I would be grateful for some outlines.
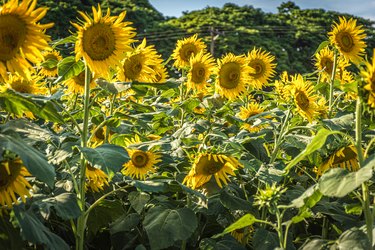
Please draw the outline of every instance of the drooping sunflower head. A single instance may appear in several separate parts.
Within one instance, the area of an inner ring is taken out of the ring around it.
[[[187,77],[188,79],[186,85],[187,83],[187,88],[196,91],[200,92],[204,92],[206,90],[207,86],[207,82],[213,72],[215,66],[214,61],[210,54],[206,53],[202,53],[204,52],[202,50],[201,52],[195,55],[190,58],[190,66],[189,71]]]
[[[84,93],[85,79],[85,71],[83,71],[77,75],[72,77],[64,82],[63,84],[66,86],[67,86],[67,92],[69,93],[78,94],[82,94]],[[94,76],[91,80],[90,85],[90,89],[95,87],[96,84]]]
[[[161,155],[158,153],[151,150],[143,151],[145,150],[137,149],[132,149],[128,148],[127,150],[130,158],[130,161],[129,161],[123,165],[122,173],[125,175],[142,180],[144,180],[146,177],[148,173],[156,171],[156,167],[155,169],[157,163],[161,162]]]
[[[11,0],[0,7],[0,74],[3,78],[7,78],[7,72],[20,75],[26,78],[30,78],[33,71],[32,64],[30,63],[36,63],[44,58],[40,52],[48,47],[49,36],[45,35],[45,30],[52,27],[54,23],[42,24],[37,23],[46,15],[48,8],[44,7],[36,8],[36,0],[23,0],[20,4],[18,0]]]
[[[321,164],[317,169],[317,176],[321,176],[323,173],[332,168],[336,168],[338,167],[346,169],[350,171],[357,171],[359,168],[359,166],[357,158],[357,152],[356,148],[352,145],[342,147],[338,149],[338,150],[328,157],[328,159]]]
[[[175,61],[174,66],[180,69],[186,67],[188,67],[190,63],[190,58],[195,55],[206,49],[206,46],[202,40],[197,38],[197,34],[196,34],[192,36],[191,37],[182,39],[177,41],[176,47],[173,52],[172,57]]]
[[[86,188],[88,188],[94,192],[99,192],[103,190],[105,186],[107,186],[109,185],[108,181],[108,177],[101,169],[95,168],[89,165],[87,165],[86,168]]]
[[[127,53],[125,58],[122,63],[122,65],[119,69],[118,79],[121,81],[134,81],[147,82],[149,83],[157,81],[157,75],[154,69],[161,66],[162,60],[153,45],[149,46],[146,46],[146,39],[144,39],[142,43],[130,52]],[[159,76],[160,78],[164,76]]]
[[[294,79],[292,83],[293,84],[291,92],[293,97],[297,112],[303,117],[307,119],[310,123],[319,115],[317,103],[318,97],[314,92],[314,89],[311,82],[305,81],[301,75],[297,75]]]
[[[257,89],[261,89],[275,73],[275,71],[276,63],[274,63],[275,57],[265,50],[255,48],[247,54],[246,60],[249,66],[254,69],[254,72],[250,73],[251,78],[251,82],[250,83],[253,87]]]
[[[366,62],[365,67],[361,72],[361,74],[364,80],[364,89],[367,93],[368,95],[367,99],[367,103],[370,107],[374,109],[375,107],[375,50],[374,48],[374,53],[372,58],[372,62]]]
[[[249,118],[256,115],[261,114],[263,111],[264,113],[265,108],[260,105],[261,104],[254,102],[250,102],[252,103],[249,103],[245,106],[240,107],[240,112],[236,115],[240,118],[245,121]],[[251,132],[257,132],[261,130],[261,129],[265,127],[265,125],[258,124],[254,124],[254,121],[248,121],[250,122],[245,122],[245,124],[241,127]]]
[[[357,26],[357,20],[351,18],[347,21],[345,17],[339,17],[339,23],[334,23],[332,31],[328,33],[330,42],[337,48],[341,55],[343,55],[347,59],[355,63],[359,63],[362,59],[361,57],[365,52],[366,44],[364,40],[366,38],[366,34],[364,34],[364,29],[362,29],[362,25]]]
[[[135,41],[132,39],[135,35],[134,29],[130,26],[131,22],[124,22],[126,11],[122,12],[119,16],[110,16],[110,10],[108,9],[106,14],[104,17],[100,5],[98,5],[98,8],[92,7],[93,14],[92,18],[81,11],[79,13],[85,22],[80,25],[76,23],[71,23],[78,31],[78,38],[75,45],[76,61],[83,57],[92,72],[99,76],[107,77],[110,69],[120,65],[120,61],[124,58],[126,52],[131,50],[130,44]]]
[[[326,47],[322,49],[316,54],[315,55],[315,67],[319,70],[321,71],[321,81],[329,81],[331,77],[333,71],[334,61],[334,52],[327,47]],[[337,61],[337,68],[336,66],[337,71],[342,70],[346,67],[349,66],[349,62],[343,57],[339,57]]]
[[[26,202],[26,197],[31,197],[30,191],[32,188],[28,181],[24,178],[27,176],[31,176],[31,175],[23,164],[22,160],[19,158],[14,159],[8,159],[0,161],[0,205],[5,206],[5,204],[8,208],[12,208],[13,203],[17,204],[18,202],[16,195],[20,197],[23,202]]]
[[[254,228],[251,224],[251,226],[247,226],[240,229],[235,230],[231,232],[231,235],[241,244],[245,246],[247,245],[252,238],[254,232]]]
[[[44,58],[44,60],[39,62],[38,65],[40,69],[39,74],[41,74],[43,76],[49,77],[53,77],[57,76],[58,71],[57,70],[57,66],[58,62],[62,60],[62,56],[61,56],[59,51],[55,50],[45,50],[47,51],[43,51],[42,54]]]
[[[246,86],[249,81],[249,77],[251,73],[254,73],[254,70],[248,66],[243,56],[236,56],[230,53],[225,55],[222,59],[218,61],[218,66],[215,72],[217,76],[215,84],[216,90],[220,95],[225,97],[231,100],[236,98],[246,91]]]
[[[210,180],[214,175],[217,185],[221,188],[228,183],[229,179],[228,174],[234,176],[235,176],[235,170],[244,167],[233,157],[227,156],[222,154],[200,153],[195,159],[194,163],[191,169],[188,174],[182,182],[193,189],[200,188],[204,184],[210,181]]]

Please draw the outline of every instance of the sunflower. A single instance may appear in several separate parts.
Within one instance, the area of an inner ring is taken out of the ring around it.
[[[7,79],[7,72],[16,73],[26,78],[30,78],[33,70],[32,63],[36,63],[44,58],[40,52],[48,47],[49,36],[44,34],[45,30],[52,27],[54,23],[42,24],[37,23],[46,15],[48,8],[44,7],[36,8],[36,0],[23,0],[20,4],[18,0],[11,0],[0,7],[0,74],[3,78]]]
[[[78,31],[78,38],[75,45],[76,60],[79,60],[82,56],[92,72],[99,76],[107,76],[109,72],[109,68],[120,65],[120,61],[124,58],[126,52],[131,50],[130,44],[135,40],[131,39],[135,36],[134,28],[130,27],[131,22],[123,22],[126,12],[122,12],[119,16],[110,16],[110,9],[107,10],[107,14],[103,16],[100,5],[98,5],[98,9],[92,6],[93,18],[80,11],[79,13],[85,22],[80,25],[73,23],[72,24]]]
[[[127,149],[130,159],[131,157],[130,161],[124,164],[124,168],[122,169],[122,173],[125,175],[142,180],[144,180],[148,172],[156,172],[155,165],[162,160],[160,160],[161,155],[150,150],[146,151],[145,151],[138,149]]]
[[[6,88],[11,89],[12,89],[17,92],[27,94],[32,94],[36,95],[41,94],[46,94],[47,90],[46,88],[39,83],[37,82],[41,79],[35,76],[31,76],[30,78],[26,78],[16,75],[9,75],[8,81],[7,79],[6,82]]]
[[[227,156],[222,154],[200,153],[195,160],[193,166],[183,181],[182,182],[193,189],[199,188],[204,184],[210,181],[213,175],[216,181],[216,182],[221,189],[222,187],[222,181],[226,186],[229,179],[228,174],[235,176],[234,170],[244,167],[233,157]]]
[[[366,62],[365,67],[366,65],[366,71],[364,68],[361,72],[361,74],[363,78],[366,85],[365,84],[364,88],[368,94],[368,99],[367,103],[371,108],[375,108],[375,48],[373,52],[374,53],[372,59],[372,63]]]
[[[189,71],[187,76],[187,80],[186,84],[188,89],[191,89],[196,91],[203,92],[206,90],[207,81],[210,77],[213,71],[215,64],[214,66],[214,61],[210,54],[206,53],[202,53],[204,52],[202,51],[197,54],[191,57],[190,60],[190,66]]]
[[[332,31],[328,33],[330,42],[332,43],[345,58],[355,63],[361,62],[361,56],[365,53],[365,49],[366,45],[364,41],[366,34],[364,34],[364,30],[362,29],[362,25],[357,26],[357,20],[351,18],[347,21],[345,17],[339,17],[339,23],[334,23]]]
[[[156,51],[153,45],[150,46],[146,46],[146,39],[144,39],[140,45],[136,47],[133,51],[127,53],[125,58],[120,68],[119,67],[118,79],[121,81],[127,81],[125,82],[133,81],[148,82],[148,83],[157,81],[157,74],[154,69],[161,66],[162,60]],[[161,76],[159,71],[159,82],[163,76]]]
[[[236,56],[230,53],[221,58],[218,63],[218,67],[216,69],[216,74],[217,76],[215,85],[218,93],[223,96],[231,100],[237,98],[241,94],[246,91],[246,85],[248,82],[250,74],[255,71],[247,65],[243,56]]]
[[[108,176],[100,169],[95,168],[89,165],[87,165],[86,170],[86,188],[88,188],[92,190],[94,192],[98,192],[103,190],[104,188],[104,186],[108,186],[109,185],[108,180]]]
[[[319,97],[313,93],[314,89],[311,82],[305,81],[302,76],[298,74],[293,80],[292,84],[293,84],[292,88],[291,93],[294,98],[294,102],[297,110],[300,115],[305,118],[311,123],[315,117],[319,115],[317,101]]]
[[[250,102],[252,103],[248,103],[247,106],[243,107],[240,107],[240,111],[237,116],[243,120],[245,120],[245,121],[249,118],[253,116],[264,112],[265,108],[260,106],[260,104],[255,102]],[[261,130],[261,129],[265,127],[265,125],[254,125],[252,120],[251,122],[247,122],[241,127],[251,132],[257,132]]]
[[[165,83],[168,77],[169,77],[166,67],[161,63],[156,64],[158,65],[150,65],[150,67],[154,72],[154,79],[151,81],[154,83]]]
[[[18,201],[16,197],[16,193],[21,198],[22,202],[26,202],[25,197],[31,197],[30,191],[32,188],[28,181],[25,178],[25,176],[32,176],[28,171],[23,164],[22,160],[19,157],[13,160],[9,159],[0,161],[0,204],[3,206],[7,205],[11,209],[13,201],[17,205]]]
[[[359,165],[357,159],[357,152],[356,148],[352,145],[348,145],[350,146],[342,147],[339,149],[334,153],[324,162],[317,168],[317,176],[320,176],[329,169],[334,168],[340,167],[346,169],[350,171],[356,171],[359,169]]]
[[[247,245],[252,238],[252,235],[254,231],[254,227],[252,226],[248,226],[232,231],[231,234],[239,243],[245,246],[246,245]]]
[[[67,90],[68,93],[81,94],[85,93],[84,92],[85,80],[85,71],[83,71],[76,76],[74,76],[64,82],[64,85],[66,85],[68,89]],[[95,87],[96,84],[95,79],[97,79],[93,77],[91,80],[90,85],[90,89],[94,87]]]
[[[265,51],[260,48],[258,49],[253,47],[253,51],[249,52],[246,58],[246,61],[249,66],[254,69],[254,72],[250,73],[251,78],[250,85],[257,89],[261,89],[268,81],[270,77],[274,76],[275,72],[276,63],[272,63],[275,59],[275,57],[270,54],[271,53]]]
[[[97,127],[93,128],[92,133],[95,131],[95,132],[92,136],[92,141],[91,139],[92,147],[96,147],[104,143],[106,138],[107,129],[106,125],[105,127],[100,127],[99,129],[95,128]]]
[[[190,66],[190,58],[195,55],[206,49],[206,46],[202,40],[197,38],[197,34],[196,34],[192,36],[191,37],[180,40],[177,41],[176,47],[173,52],[172,57],[175,61],[174,66],[180,69],[186,67]]]
[[[284,70],[280,76],[280,79],[275,81],[274,85],[276,94],[280,97],[279,99],[284,102],[288,102],[292,99],[291,90],[291,82],[290,78],[294,79],[292,75],[292,77],[288,76],[290,75],[285,71]]]
[[[38,63],[40,68],[39,74],[41,74],[43,76],[50,77],[54,77],[58,75],[57,66],[58,62],[62,60],[62,56],[60,55],[59,51],[55,50],[45,50],[47,51],[43,51],[42,54],[44,58],[44,60]]]
[[[322,49],[316,54],[315,55],[315,66],[320,72],[321,70],[321,81],[326,82],[330,81],[332,74],[333,70],[334,58],[334,52],[327,47],[326,47]],[[348,66],[350,65],[348,61],[344,58],[340,56],[337,60],[337,71],[343,70]],[[338,75],[335,76],[338,77]]]

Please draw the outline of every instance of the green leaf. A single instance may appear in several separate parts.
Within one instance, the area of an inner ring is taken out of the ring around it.
[[[14,209],[15,215],[18,221],[21,228],[21,233],[26,240],[33,243],[45,245],[47,249],[54,249],[69,250],[70,248],[66,242],[57,235],[51,232],[50,229],[43,225],[43,224],[36,216],[31,210],[24,211],[17,205]]]
[[[328,245],[328,241],[327,240],[319,239],[313,239],[305,243],[301,248],[301,250],[315,250],[319,249],[320,250],[327,249],[327,250],[329,249]]]
[[[42,63],[41,64],[41,65],[43,68],[52,69],[56,68],[59,61],[53,58],[50,58],[48,59]]]
[[[150,199],[150,195],[146,193],[134,191],[130,193],[129,192],[128,199],[131,205],[136,211],[139,215],[143,211],[144,207]]]
[[[247,211],[251,210],[252,207],[250,202],[242,199],[228,192],[224,189],[220,192],[220,200],[223,205],[227,208],[231,210],[243,210]]]
[[[3,131],[3,134],[0,134],[0,150],[8,150],[18,155],[22,159],[23,163],[28,170],[31,174],[47,184],[49,187],[53,187],[54,183],[55,174],[55,170],[53,166],[48,163],[44,155],[32,147],[26,144],[18,134],[14,132],[8,131]],[[5,132],[10,134],[4,134]]]
[[[9,220],[8,216],[4,216],[4,214],[3,214],[1,219],[0,220],[0,249],[23,249],[25,243],[22,238],[21,236],[18,228],[15,228]]]
[[[212,237],[215,238],[222,237],[222,236],[235,230],[240,229],[244,227],[249,226],[255,223],[256,222],[260,222],[251,214],[246,214],[235,222],[226,228],[225,229],[223,232]]]
[[[268,231],[262,228],[259,228],[255,233],[253,239],[253,245],[254,249],[261,250],[273,250],[278,248],[279,246],[279,240],[277,234],[273,232]]]
[[[319,202],[323,195],[322,194],[319,190],[318,185],[314,185],[309,188],[299,197],[291,202],[291,206],[294,207],[299,208],[299,213],[290,219],[294,223],[298,223],[307,218],[311,217],[312,214],[310,209],[316,205]]]
[[[52,48],[55,48],[60,45],[65,45],[67,43],[75,43],[77,39],[78,38],[74,35],[70,35],[70,36],[64,38],[53,42],[52,44]]]
[[[346,169],[338,168],[331,169],[327,172],[323,174],[319,181],[319,188],[323,195],[333,197],[343,197],[356,189],[364,182],[368,180],[372,177],[373,171],[373,164],[367,164],[366,166],[359,169],[358,171],[350,173]],[[370,163],[375,162],[375,159],[369,162]]]
[[[181,104],[181,106],[185,111],[189,112],[193,112],[194,108],[195,108],[202,102],[198,100],[200,99],[194,98],[190,98],[186,100]]]
[[[110,229],[111,235],[121,232],[127,232],[132,230],[133,229],[139,224],[140,220],[140,215],[139,215],[136,213],[132,213],[130,214],[124,215],[120,217],[110,225]]]
[[[94,148],[83,148],[79,147],[80,151],[82,152],[85,158],[90,164],[91,166],[102,170],[108,174],[112,172],[117,172],[121,170],[124,163],[130,160],[127,151],[123,147],[111,144],[103,144],[98,147]]]
[[[51,205],[50,206],[54,207],[58,216],[65,220],[71,219],[75,219],[81,215],[81,211],[78,205],[76,195],[72,193],[63,193],[59,195],[51,198],[45,199],[42,201]]]
[[[129,89],[130,87],[131,89],[131,83],[127,82],[109,82],[104,79],[100,78],[96,80],[96,82],[101,88],[106,90],[113,94],[117,94]]]
[[[351,228],[343,233],[339,238],[335,244],[336,248],[334,249],[361,249],[365,250],[368,249],[372,249],[371,245],[366,234],[364,232],[357,228]]]
[[[323,49],[331,43],[328,41],[324,41],[322,42],[321,42],[317,49],[314,53],[315,56],[317,53],[319,53],[319,51]]]
[[[150,181],[139,181],[136,180],[132,181],[131,185],[135,186],[138,189],[145,192],[150,192],[154,193],[165,192],[168,190],[167,184],[162,182]]]
[[[187,240],[192,234],[196,229],[198,225],[197,219],[195,213],[190,209],[185,207],[177,209],[167,209],[161,206],[157,206],[150,209],[147,213],[143,222],[144,227],[148,236],[151,248],[152,249],[162,249],[167,248],[171,246],[177,241],[183,240]]]
[[[54,83],[55,84],[64,81],[80,74],[84,69],[84,64],[81,60],[77,61],[76,60],[74,56],[69,56],[60,61],[57,65],[58,72],[58,76],[59,76]]]
[[[287,165],[284,170],[284,175],[286,175],[292,167],[296,165],[296,164],[315,151],[319,149],[324,145],[327,138],[330,135],[340,133],[337,131],[332,131],[322,128],[324,129],[320,129],[316,135],[311,141],[305,149]]]

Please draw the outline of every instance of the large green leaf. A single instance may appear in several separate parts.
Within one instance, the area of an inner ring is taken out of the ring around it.
[[[308,189],[299,197],[295,199],[291,202],[291,206],[299,208],[299,210],[298,214],[292,217],[291,221],[294,223],[298,223],[306,218],[310,217],[311,213],[310,209],[316,205],[319,202],[323,195],[322,194],[319,190],[317,185],[313,185],[315,186],[312,186]]]
[[[76,195],[72,193],[62,193],[62,194],[49,198],[42,200],[42,204],[54,207],[58,216],[65,220],[78,218],[77,217],[81,215],[81,211],[78,205]]]
[[[367,236],[364,232],[357,228],[351,228],[351,229],[344,232],[339,238],[335,244],[336,249],[357,249],[359,250],[364,249],[362,250],[372,249],[372,248]]]
[[[58,112],[58,108],[53,102],[50,98],[42,96],[38,96],[27,94],[18,93],[11,89],[8,89],[3,92],[0,92],[0,107],[10,113],[14,114],[18,116],[22,116],[26,112],[31,112],[35,116],[39,117],[45,120],[55,122],[62,124],[64,121],[62,117]]]
[[[336,131],[331,131],[324,128],[318,131],[318,132],[305,149],[287,165],[284,170],[286,175],[288,173],[290,169],[307,156],[319,149],[324,145],[327,138],[330,135],[340,133]]]
[[[4,216],[4,213],[0,219],[0,249],[23,249],[25,243],[22,238],[21,236],[18,228],[15,228],[9,220],[8,216]]]
[[[190,208],[169,209],[159,206],[157,206],[150,209],[147,213],[143,222],[143,225],[147,233],[150,243],[151,249],[162,249],[167,248],[171,246],[177,241],[183,240],[187,240],[192,234],[196,229],[198,224],[197,219],[194,212]]]
[[[107,173],[116,172],[120,171],[124,163],[126,163],[129,159],[127,151],[122,147],[116,145],[110,144],[104,144],[100,146],[95,148],[79,148],[83,154],[85,158],[90,164],[90,165],[94,167],[102,170]]]
[[[251,210],[252,207],[250,202],[240,198],[230,193],[224,189],[220,193],[220,200],[223,205],[227,208],[231,210],[243,210],[247,211]]]
[[[81,60],[77,61],[76,60],[74,56],[68,56],[62,60],[57,64],[58,74],[59,77],[56,79],[55,84],[71,78],[80,74],[84,69],[84,64]]]
[[[21,228],[21,233],[26,240],[36,244],[40,244],[44,245],[46,249],[54,249],[69,250],[70,248],[65,241],[58,236],[50,231],[50,229],[43,225],[43,224],[36,216],[31,210],[24,211],[20,207],[16,206],[14,209],[15,215],[18,221]]]
[[[251,214],[246,214],[235,222],[226,228],[225,229],[222,233],[218,234],[213,237],[214,238],[220,237],[235,230],[243,228],[247,226],[249,226],[259,221]]]
[[[130,231],[136,227],[139,224],[140,220],[140,215],[139,215],[136,213],[133,213],[129,214],[125,214],[120,217],[113,222],[110,226],[110,232],[112,235],[121,232],[125,232]]]
[[[14,132],[10,131],[4,131],[4,133],[0,134],[0,153],[4,150],[8,150],[18,155],[22,159],[23,163],[32,175],[44,182],[52,188],[54,184],[55,171],[54,167],[48,163],[44,155],[32,147],[26,144],[18,134]]]
[[[273,250],[278,248],[279,246],[279,240],[277,234],[273,232],[271,232],[262,228],[259,228],[255,233],[253,239],[253,245],[254,249],[261,250]]]
[[[146,193],[134,191],[130,193],[129,192],[128,199],[131,205],[138,214],[140,214],[144,208],[144,207],[150,199],[150,195]]]

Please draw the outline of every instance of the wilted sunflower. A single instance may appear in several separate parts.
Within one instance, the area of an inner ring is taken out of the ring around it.
[[[16,73],[29,79],[33,70],[31,62],[36,63],[44,58],[40,52],[48,47],[49,36],[44,34],[45,30],[52,27],[54,23],[42,24],[37,23],[46,15],[48,8],[42,7],[35,9],[36,5],[36,0],[23,0],[20,4],[18,0],[11,0],[0,7],[0,74],[3,78],[7,78],[7,72]]]
[[[76,61],[83,57],[92,72],[99,76],[107,77],[110,67],[114,68],[116,66],[120,65],[120,61],[124,58],[126,52],[131,50],[130,44],[135,41],[132,39],[135,35],[134,29],[130,26],[131,22],[123,22],[126,12],[122,12],[119,16],[110,16],[110,9],[107,10],[107,14],[103,16],[100,5],[98,5],[98,9],[92,6],[93,18],[80,11],[79,13],[85,22],[80,25],[72,23],[73,26],[78,29],[78,38],[75,45]]]
[[[244,167],[233,157],[227,156],[222,154],[200,153],[196,158],[192,167],[188,174],[182,182],[193,189],[200,188],[204,184],[210,181],[210,179],[214,176],[216,182],[221,189],[222,187],[222,181],[226,186],[229,179],[228,174],[235,176],[234,171],[238,169]]]
[[[44,60],[38,63],[38,64],[40,68],[39,74],[41,74],[43,76],[52,77],[57,76],[58,72],[57,70],[57,66],[58,62],[62,60],[62,56],[60,55],[59,51],[55,50],[45,50],[47,51],[43,51],[42,54],[44,58]]]
[[[217,76],[215,85],[218,93],[223,96],[231,100],[236,98],[244,92],[246,91],[246,86],[248,82],[250,74],[255,71],[247,65],[243,56],[236,56],[230,53],[221,58],[218,63],[218,67],[216,69],[216,74]]]
[[[361,74],[363,78],[366,85],[365,84],[364,88],[368,93],[368,99],[367,103],[371,108],[375,108],[375,48],[373,52],[374,53],[372,59],[372,63],[366,62],[365,67],[366,65],[366,71],[364,68],[361,72]]]
[[[27,201],[25,197],[31,197],[30,191],[32,188],[28,181],[23,177],[32,175],[28,171],[23,164],[22,160],[18,158],[13,160],[9,159],[0,161],[0,204],[4,206],[6,205],[11,209],[13,202],[17,204],[18,203],[16,195],[20,196],[20,197],[23,202]]]
[[[361,56],[365,53],[365,49],[366,45],[364,41],[366,34],[364,34],[364,30],[362,29],[362,25],[357,26],[357,20],[351,18],[347,21],[345,17],[339,17],[339,23],[334,23],[332,31],[328,33],[330,42],[335,45],[338,50],[344,57],[353,62],[357,63],[361,61]]]
[[[321,71],[321,81],[325,82],[330,81],[332,74],[333,70],[334,58],[334,52],[327,47],[326,47],[322,49],[316,54],[315,55],[315,61],[316,59],[315,66],[316,68]],[[345,67],[349,66],[349,62],[344,58],[340,56],[337,60],[337,71],[344,70]]]
[[[154,69],[159,65],[159,68],[162,61],[156,51],[153,45],[149,46],[146,46],[146,39],[144,39],[143,42],[132,51],[127,53],[125,58],[122,64],[120,68],[119,66],[118,79],[121,81],[125,81],[127,82],[132,81],[149,82],[147,83],[155,82],[157,77]]]
[[[207,85],[207,81],[210,77],[213,71],[215,66],[214,61],[210,54],[206,53],[202,53],[204,52],[202,50],[201,52],[195,55],[190,58],[190,66],[189,71],[187,77],[187,88],[190,89],[201,92],[206,90]]]
[[[85,71],[83,71],[76,76],[74,76],[64,82],[64,85],[66,85],[68,89],[67,90],[68,93],[81,94],[85,93],[84,92],[85,82]],[[91,80],[90,85],[90,89],[94,87],[96,84],[94,76]]]
[[[301,75],[297,75],[294,79],[292,83],[293,84],[292,88],[291,93],[294,98],[294,102],[297,110],[300,115],[305,118],[311,123],[315,118],[315,117],[319,115],[317,101],[319,97],[314,93],[314,89],[311,82],[305,81]]]
[[[231,234],[239,243],[243,245],[247,245],[251,239],[254,232],[254,227],[252,226],[248,226],[232,231]]]
[[[248,65],[249,66],[254,69],[254,72],[250,73],[251,78],[250,85],[257,89],[260,89],[266,84],[270,77],[274,76],[275,72],[276,63],[272,63],[275,59],[275,57],[268,52],[265,51],[260,48],[259,49],[255,48],[253,48],[253,50],[247,54],[246,61]]]
[[[89,165],[87,165],[86,170],[86,188],[90,188],[93,192],[98,192],[104,189],[104,186],[108,186],[108,176],[100,169],[95,168]]]
[[[190,66],[190,58],[195,55],[206,49],[206,46],[202,40],[197,38],[197,34],[196,34],[192,36],[191,37],[180,40],[177,41],[176,47],[173,52],[172,57],[175,61],[174,66],[180,69],[186,67]]]
[[[245,121],[249,118],[253,116],[261,113],[264,112],[265,108],[260,105],[261,104],[254,102],[250,102],[252,103],[249,103],[245,106],[244,107],[240,107],[240,112],[238,113],[238,117]],[[260,125],[256,125],[252,124],[255,122],[251,121],[248,124],[247,122],[241,127],[251,132],[257,132],[259,131],[267,125],[258,124]]]
[[[320,176],[329,169],[334,168],[340,167],[341,168],[347,169],[350,171],[356,171],[359,169],[359,165],[357,159],[357,152],[356,148],[352,145],[348,145],[350,146],[343,147],[338,150],[334,153],[324,162],[317,168],[317,176]]]

